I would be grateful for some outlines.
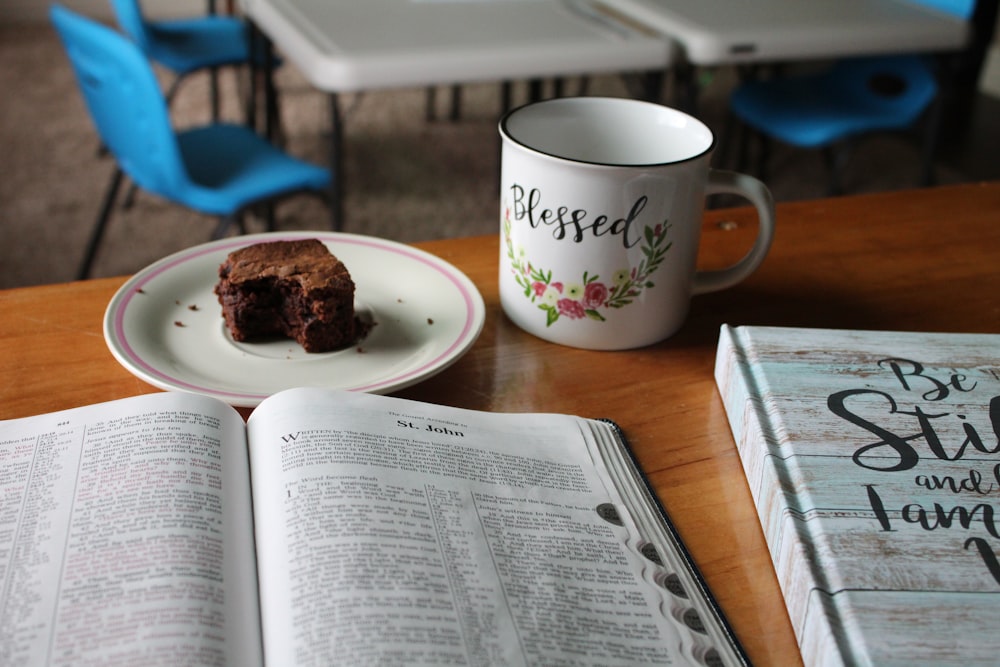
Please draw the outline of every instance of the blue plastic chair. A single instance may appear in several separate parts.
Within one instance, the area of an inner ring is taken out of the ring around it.
[[[50,17],[66,49],[88,109],[102,141],[114,157],[117,163],[79,272],[80,279],[87,278],[125,174],[141,188],[173,202],[219,219],[213,237],[223,237],[233,225],[244,231],[243,217],[248,208],[260,206],[269,209],[280,198],[306,191],[330,197],[332,180],[329,170],[289,156],[246,127],[220,122],[176,132],[171,125],[167,104],[149,61],[134,43],[116,31],[55,4],[50,8]],[[334,209],[333,228],[339,227]],[[268,215],[269,228],[274,220]]]
[[[838,195],[842,189],[842,171],[845,166],[849,141],[868,133],[911,129],[934,106],[939,96],[939,85],[934,63],[924,55],[902,55],[842,60],[819,72],[746,81],[735,88],[729,102],[730,113],[746,128],[750,128],[762,141],[758,172],[764,171],[768,154],[768,140],[776,140],[799,148],[823,150],[828,162],[830,176],[829,193]],[[975,8],[976,0],[910,0],[968,21]],[[926,126],[921,182],[929,185],[933,180],[933,155],[936,141],[937,123],[931,119]],[[747,145],[744,137],[740,147],[740,168],[745,160]]]
[[[232,66],[237,67],[250,65],[251,42],[246,24],[236,17],[211,14],[197,17],[152,21],[146,19],[138,0],[111,0],[119,27],[135,42],[151,61],[171,71],[175,76],[166,94],[168,102],[172,100],[181,82],[190,74],[207,69],[211,74],[211,90],[212,120],[219,120],[219,103],[216,74],[219,68]],[[276,65],[277,61],[265,63],[266,53],[262,45],[256,52],[255,63],[259,66]]]

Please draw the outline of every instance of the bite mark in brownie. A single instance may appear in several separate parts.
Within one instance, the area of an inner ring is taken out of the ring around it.
[[[258,243],[233,251],[219,268],[219,281],[214,290],[220,302],[227,327],[235,341],[251,342],[281,337],[293,338],[308,352],[325,352],[351,345],[366,333],[366,328],[357,318],[354,311],[355,285],[346,266],[318,238]]]

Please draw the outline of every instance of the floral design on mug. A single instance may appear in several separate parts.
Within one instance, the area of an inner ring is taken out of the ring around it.
[[[563,317],[573,320],[588,318],[592,320],[604,322],[607,318],[601,313],[602,309],[621,308],[631,304],[645,289],[655,287],[650,278],[662,264],[673,242],[666,239],[670,225],[666,223],[645,227],[640,248],[644,258],[636,267],[622,267],[612,275],[610,282],[601,280],[599,275],[584,272],[579,283],[556,280],[552,272],[534,266],[526,256],[523,248],[514,248],[511,232],[510,210],[506,208],[503,223],[504,240],[507,256],[511,263],[511,271],[515,280],[524,290],[524,295],[546,312],[547,328]]]

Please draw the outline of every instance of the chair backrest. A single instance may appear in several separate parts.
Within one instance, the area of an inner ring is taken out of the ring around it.
[[[913,3],[924,6],[950,14],[964,20],[969,20],[974,12],[977,0],[908,0]]]
[[[50,18],[62,40],[90,114],[101,140],[114,156],[122,170],[141,188],[168,197],[189,182],[163,94],[149,62],[136,45],[114,30],[56,4],[50,8]]]
[[[143,51],[148,51],[151,40],[143,13],[138,0],[110,0],[119,26]]]

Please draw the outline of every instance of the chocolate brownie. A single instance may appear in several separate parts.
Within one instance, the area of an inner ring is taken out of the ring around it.
[[[227,327],[236,341],[250,342],[279,337],[293,338],[308,352],[325,352],[352,344],[365,333],[353,310],[355,286],[347,267],[318,239],[297,240],[266,242],[250,245],[230,253],[219,269],[219,281],[215,288]]]

